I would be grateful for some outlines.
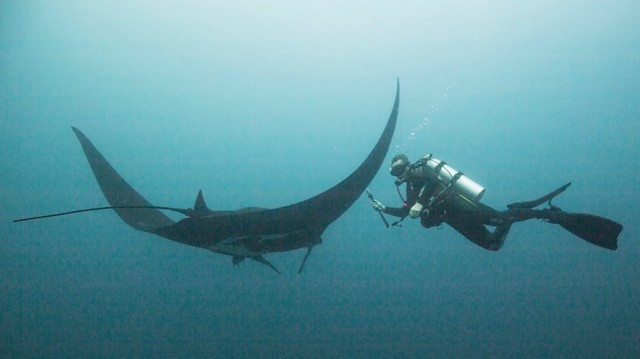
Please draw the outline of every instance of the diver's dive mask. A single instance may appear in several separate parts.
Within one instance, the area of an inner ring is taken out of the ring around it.
[[[407,164],[405,163],[399,163],[392,165],[392,167],[390,169],[390,174],[396,177],[397,177],[403,174],[405,171],[407,167]]]
[[[409,160],[406,155],[402,154],[398,154],[393,157],[393,158],[391,162],[390,172],[392,176],[398,177],[404,174],[406,171],[410,163]]]

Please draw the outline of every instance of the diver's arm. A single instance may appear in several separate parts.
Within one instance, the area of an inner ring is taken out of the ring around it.
[[[438,178],[429,169],[423,166],[418,169],[420,170],[419,175],[424,178],[424,185],[420,189],[416,198],[416,202],[422,205],[427,208],[429,207],[432,201],[433,195],[438,185]]]
[[[384,207],[382,212],[393,216],[403,218],[409,215],[410,209],[415,202],[417,198],[417,193],[411,189],[411,187],[407,183],[406,192],[406,201],[404,202],[402,207]]]
[[[409,207],[405,205],[406,206],[400,207],[385,207],[385,209],[381,212],[397,217],[406,217],[409,213]]]
[[[381,202],[377,200],[373,199],[371,204],[374,210],[383,213],[389,214],[393,216],[400,217],[406,217],[409,213],[409,206],[405,202],[401,208],[394,207],[387,207]]]
[[[426,184],[420,189],[418,197],[416,201],[416,203],[418,203],[425,207],[429,207],[431,201],[433,190],[433,186],[429,182]]]

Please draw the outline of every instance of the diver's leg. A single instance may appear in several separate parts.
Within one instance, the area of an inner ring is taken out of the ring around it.
[[[503,245],[511,225],[511,223],[504,223],[496,227],[495,232],[490,232],[480,221],[471,221],[467,218],[458,217],[446,219],[446,223],[448,224],[463,236],[477,245],[488,250],[495,251],[499,250]]]
[[[505,241],[512,224],[512,222],[504,222],[496,226],[494,231],[491,235],[489,241],[494,249],[491,249],[496,251],[501,248]]]
[[[491,207],[481,203],[478,203],[478,218],[486,225],[499,227],[506,223],[510,224],[531,219],[548,219],[553,213],[557,213],[561,209],[557,208],[538,210],[540,209],[518,208],[513,208],[503,211],[496,210]]]
[[[451,208],[445,222],[472,242],[488,250],[495,251],[499,250],[503,245],[511,226],[512,222],[500,212],[486,205],[477,202],[472,210],[468,206],[462,207],[459,206]],[[486,225],[495,227],[493,233],[487,229]]]

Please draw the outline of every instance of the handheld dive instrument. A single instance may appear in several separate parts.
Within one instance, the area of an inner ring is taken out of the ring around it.
[[[378,211],[380,217],[387,228],[389,228],[389,225],[385,217],[382,212]],[[366,188],[368,189],[366,190],[368,198],[373,202],[375,201],[375,199],[370,190],[370,189]]]

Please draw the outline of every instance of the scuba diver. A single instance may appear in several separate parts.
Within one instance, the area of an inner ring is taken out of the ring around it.
[[[387,207],[370,195],[373,209],[383,213],[402,218],[393,225],[397,225],[408,216],[414,219],[419,217],[423,226],[429,228],[446,223],[472,242],[488,250],[498,251],[503,245],[511,225],[516,222],[532,219],[539,219],[559,225],[581,238],[595,245],[612,250],[617,249],[617,238],[623,227],[618,223],[602,217],[588,214],[566,212],[551,204],[551,200],[569,187],[568,183],[544,196],[532,201],[514,203],[507,205],[507,210],[500,211],[479,202],[485,191],[483,187],[442,161],[429,154],[412,164],[405,154],[397,154],[391,161],[390,173],[397,178],[395,182],[399,194],[404,203],[403,207],[397,208]],[[406,183],[406,199],[401,196],[399,187]],[[534,209],[547,201],[550,208]],[[486,226],[494,227],[492,232]]]

